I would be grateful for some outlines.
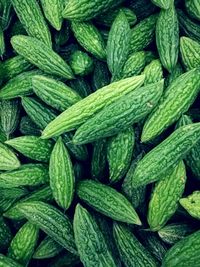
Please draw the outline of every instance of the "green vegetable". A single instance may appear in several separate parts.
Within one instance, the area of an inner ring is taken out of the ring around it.
[[[200,20],[200,1],[198,0],[186,0],[185,3],[186,9],[189,15],[194,18],[198,20]]]
[[[70,62],[69,62],[72,69],[75,74],[76,75],[85,76],[92,72],[94,67],[92,58],[90,57],[85,53],[81,51],[77,50],[78,51],[74,51],[70,57]]]
[[[16,169],[20,167],[20,162],[17,157],[13,152],[12,150],[11,150],[5,145],[1,143],[0,144],[0,170],[7,170],[7,171]]]
[[[193,217],[197,219],[200,219],[200,210],[199,206],[200,200],[200,191],[195,191],[190,195],[184,198],[180,199],[180,203],[183,208],[186,209],[189,214]]]

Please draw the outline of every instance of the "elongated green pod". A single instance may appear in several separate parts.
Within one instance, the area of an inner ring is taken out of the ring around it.
[[[169,9],[165,10],[161,10],[156,24],[156,42],[159,55],[163,66],[170,72],[173,70],[177,63],[179,50],[179,30],[178,19],[176,11],[174,5],[171,5]]]
[[[186,9],[189,15],[194,18],[200,21],[200,1],[198,0],[186,0],[185,3]]]
[[[95,221],[86,209],[84,209],[79,203],[76,207],[74,218],[73,226],[74,230],[75,240],[80,257],[81,260],[85,267],[99,266],[112,267],[116,266],[115,262],[107,246],[106,241],[96,222]]]
[[[140,75],[142,76],[137,76],[132,78],[124,79],[106,86],[96,91],[77,103],[61,114],[46,127],[42,134],[42,138],[50,138],[61,134],[65,132],[70,131],[76,128],[83,123],[92,116],[106,106],[114,102],[122,96],[127,94],[142,85],[144,81],[144,76]]]
[[[38,2],[35,0],[11,0],[13,6],[18,17],[29,35],[39,39],[40,40],[46,44],[51,47],[52,43],[51,42],[51,37],[50,32],[46,23]]]
[[[75,77],[74,76],[71,69],[67,63],[55,52],[45,44],[41,41],[36,38],[30,37],[23,35],[16,35],[11,38],[11,43],[15,51],[40,69],[47,73],[51,74],[68,79],[72,79]]]
[[[19,204],[17,208],[19,212],[23,215],[31,222],[36,225],[48,235],[66,249],[73,253],[77,254],[77,253],[74,241],[73,232],[72,226],[70,221],[67,216],[54,207],[50,205],[40,201],[31,201],[33,202],[21,203]]]
[[[194,191],[192,194],[184,198],[180,199],[180,203],[183,208],[193,217],[197,219],[200,219],[200,209],[199,205],[200,201],[200,191]]]
[[[6,266],[13,267],[22,267],[24,266],[20,264],[9,257],[4,256],[6,255],[0,254],[0,265],[3,267],[8,267]]]
[[[19,168],[21,164],[16,155],[14,154],[12,150],[11,150],[5,145],[1,143],[0,144],[0,170],[4,170],[8,171],[13,170]]]
[[[173,0],[152,0],[153,3],[157,6],[163,9],[169,9],[172,4],[173,4]]]
[[[157,231],[161,229],[173,215],[176,211],[178,207],[179,201],[181,198],[185,188],[186,178],[186,169],[182,160],[169,175],[166,174],[162,179],[162,180],[157,183],[152,193],[151,199],[149,203],[148,212],[148,221],[151,231]]]
[[[91,180],[85,180],[78,183],[77,191],[78,197],[99,212],[115,220],[121,221],[123,222],[141,225],[141,222],[137,214],[129,201],[121,194],[114,189],[110,187],[95,181]]]
[[[51,152],[53,148],[53,141],[51,140],[43,140],[40,138],[36,136],[23,136],[12,139],[11,139],[5,142],[7,144],[25,156],[34,160],[44,162],[48,162],[50,157]]]
[[[31,259],[35,249],[39,234],[39,228],[33,224],[28,222],[22,226],[13,239],[8,250],[8,256],[14,260],[15,260],[23,265],[27,265]]]
[[[145,85],[154,83],[158,82],[163,79],[163,71],[162,66],[160,60],[156,59],[155,59],[145,67],[143,73],[145,76]]]
[[[71,160],[68,152],[61,138],[60,136],[56,143],[51,154],[49,166],[50,185],[52,190],[53,195],[55,199],[59,206],[60,206],[65,210],[69,208],[73,199],[74,194],[75,180],[74,173]]]

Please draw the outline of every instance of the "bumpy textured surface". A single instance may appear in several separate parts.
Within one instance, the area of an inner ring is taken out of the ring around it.
[[[12,170],[16,169],[20,167],[20,163],[16,155],[5,145],[1,143],[0,144],[0,170]]]
[[[43,76],[42,76],[37,75],[32,78],[32,84],[34,93],[47,104],[56,109],[60,111],[64,111],[65,110],[70,106],[81,100],[81,97],[72,89],[63,83],[54,79]]]
[[[61,29],[63,19],[62,16],[63,5],[62,0],[41,0],[41,2],[44,14],[47,19],[54,28],[58,31],[62,30]]]
[[[40,130],[36,124],[28,117],[30,116],[23,116],[21,119],[19,127],[20,132],[24,135],[29,135],[40,136]]]
[[[152,0],[153,3],[159,7],[165,9],[167,9],[172,5],[173,1],[174,0]]]
[[[128,59],[125,63],[122,72],[122,77],[125,78],[132,77],[132,76],[141,74],[141,73],[145,66],[146,60],[146,53],[143,51],[139,51],[141,52],[137,52],[130,55]]]
[[[106,53],[105,44],[103,38],[100,33],[98,29],[90,22],[77,22],[73,21],[71,25],[73,33],[74,33],[75,37],[80,45],[87,51],[92,54],[96,57],[100,59],[105,59],[106,57]]]
[[[109,179],[111,183],[114,183],[119,181],[126,173],[130,165],[132,157],[135,141],[134,131],[132,127],[131,127],[126,130],[121,132],[117,135],[112,137],[108,142],[107,149],[107,158],[109,166]]]
[[[97,61],[95,64],[92,80],[93,86],[93,90],[95,91],[109,84],[110,82],[110,74],[108,68],[106,64],[100,61]]]
[[[24,35],[18,35],[11,38],[11,43],[13,47],[17,53],[25,58],[40,69],[46,72],[47,73],[51,74],[68,79],[72,79],[75,77],[74,76],[71,69],[67,63],[55,52],[45,44],[41,41],[35,38],[26,36]]]
[[[29,35],[37,38],[43,42],[50,46],[52,45],[50,32],[46,23],[38,2],[36,1],[38,0],[11,0],[11,1],[16,12],[18,17]]]
[[[33,71],[25,72],[9,80],[6,85],[2,87],[0,91],[0,99],[11,99],[16,98],[22,96],[31,94],[33,91],[32,87],[32,83],[31,81],[33,76],[39,74],[41,74],[41,71],[35,70]]]
[[[134,27],[132,28],[131,33],[131,37],[130,52],[133,53],[142,50],[148,46],[153,40],[155,32],[155,28],[157,19],[157,13],[156,15],[152,15],[140,22]]]
[[[194,69],[190,71],[183,74],[173,81],[166,90],[159,104],[152,113],[146,121],[144,125],[141,139],[143,143],[151,140],[160,134],[171,125],[178,120],[183,113],[186,112],[193,103],[197,96],[199,92],[200,84],[200,69]]]
[[[99,212],[115,220],[116,220],[128,223],[141,225],[140,219],[129,201],[121,194],[114,189],[110,187],[94,181],[90,180],[86,180],[79,182],[77,190],[78,197]]]
[[[8,267],[6,266],[13,267],[23,267],[23,265],[22,265],[8,257],[7,257],[2,254],[0,254],[0,265],[3,267]]]
[[[34,252],[33,257],[35,259],[44,259],[54,257],[60,253],[63,249],[61,245],[60,245],[48,236],[46,236],[41,242]]]
[[[139,87],[143,84],[144,80],[144,75],[134,77],[125,79],[118,82],[112,83],[98,90],[69,108],[64,112],[62,113],[46,127],[42,134],[42,138],[49,138],[63,133],[75,129],[93,115],[99,111],[106,106],[114,102],[122,96],[127,94],[133,90]]]
[[[28,97],[22,99],[22,103],[23,107],[28,115],[41,130],[43,130],[48,124],[49,123],[56,118],[57,113],[55,111],[44,104],[43,104],[38,100],[34,98]],[[63,140],[72,155],[76,158],[80,160],[86,160],[88,156],[87,149],[85,146],[76,146],[71,143],[72,135],[71,133],[67,134],[63,134]]]
[[[0,174],[0,187],[4,188],[8,188],[24,186],[36,186],[48,183],[49,179],[49,177],[48,170],[46,166],[41,164],[36,164],[28,163],[30,164],[25,164],[16,170],[5,172]]]
[[[148,153],[144,157],[138,164],[136,168],[132,182],[134,187],[138,187],[161,179],[163,174],[175,167],[178,163],[190,150],[200,139],[200,123],[194,123],[180,128],[175,131],[167,138]]]
[[[13,259],[25,266],[28,264],[31,259],[35,249],[39,234],[39,228],[31,223],[27,222],[21,227],[13,239],[8,250],[8,256]]]
[[[77,50],[71,54],[69,63],[75,75],[84,76],[85,76],[92,72],[94,67],[93,60],[87,53]]]
[[[85,144],[101,138],[112,136],[129,127],[143,118],[153,110],[158,102],[162,94],[163,90],[163,80],[155,84],[142,87],[136,89],[132,92],[127,95],[122,97],[113,103],[103,109],[81,126],[77,130],[73,139],[74,144]]]
[[[176,243],[185,237],[190,234],[194,231],[195,231],[195,227],[194,230],[191,225],[183,223],[182,224],[178,223],[173,223],[175,224],[169,224],[165,226],[161,229],[158,232],[158,234],[163,241],[169,244],[174,244]]]
[[[74,230],[75,240],[80,258],[85,267],[116,267],[115,261],[112,257],[111,253],[108,249],[105,239],[96,222],[86,209],[84,209],[79,203],[76,207],[74,218],[73,226]]]
[[[200,20],[200,0],[186,0],[185,3],[186,9],[189,15],[194,18],[198,20]]]
[[[113,81],[118,79],[121,75],[122,69],[128,57],[130,45],[130,27],[127,19],[123,11],[120,11],[113,23],[110,31],[109,32],[108,40],[107,45],[107,63],[110,71],[112,75],[112,79]]]
[[[160,60],[156,59],[155,60],[151,60],[153,61],[145,67],[143,73],[145,76],[145,85],[154,83],[158,82],[163,79],[163,73],[162,66]]]
[[[165,82],[165,86],[169,88],[169,85],[177,78],[182,74],[184,73],[184,72],[183,68],[179,62],[177,64],[171,73],[166,77]]]
[[[17,127],[19,122],[20,110],[19,101],[17,100],[13,100],[7,101],[9,100],[5,100],[0,102],[0,117],[2,129],[3,131],[6,135],[7,139],[9,139],[11,134],[15,131]]]
[[[200,191],[195,191],[190,195],[185,198],[180,199],[180,203],[183,208],[186,209],[189,214],[193,217],[197,219],[200,219]]]
[[[73,234],[73,231],[71,223],[67,216],[54,207],[50,205],[40,201],[31,201],[33,202],[21,203],[16,208],[31,222],[36,225],[40,228],[48,235],[53,239],[60,244],[66,249],[72,253],[77,253],[76,251]]]
[[[137,239],[127,227],[116,223],[114,223],[113,230],[114,238],[122,261],[126,267],[134,266],[137,267],[154,267],[158,266],[155,259],[150,254]]]
[[[181,53],[182,61],[186,68],[188,70],[199,67],[200,65],[200,44],[197,42],[187,37],[181,37],[180,42],[180,49]]]
[[[95,17],[99,14],[106,10],[114,5],[119,4],[123,1],[121,0],[100,0],[94,1],[82,0],[76,1],[78,0],[70,0],[72,1],[68,1],[63,12],[63,17],[72,20],[78,20],[82,21],[89,20]]]
[[[176,11],[174,6],[172,4],[169,9],[165,10],[161,10],[156,25],[156,42],[159,55],[163,66],[170,72],[171,72],[176,65],[178,59],[179,47],[179,30],[178,19]]]
[[[19,152],[25,156],[34,160],[44,162],[48,162],[50,157],[51,152],[53,148],[53,144],[52,140],[48,140],[46,143],[47,140],[42,140],[41,138],[34,136],[20,136],[22,137],[17,137],[6,141],[6,145],[7,144],[12,147]]]
[[[65,210],[67,210],[71,204],[71,203],[73,199],[75,186],[75,180],[73,168],[71,160],[68,152],[61,138],[60,136],[56,143],[51,154],[49,165],[50,187],[51,185],[52,192],[55,199],[59,206],[60,206]]]
[[[23,72],[33,69],[33,65],[29,62],[23,57],[19,55],[20,56],[16,56],[5,61],[2,66],[3,67],[4,77],[5,80],[9,80],[13,78]]]
[[[169,175],[166,174],[156,185],[153,191],[149,205],[148,212],[148,221],[151,231],[157,231],[161,229],[173,215],[177,210],[180,198],[181,198],[185,188],[186,178],[186,173],[185,166],[182,160]]]
[[[185,238],[174,245],[167,253],[162,264],[162,267],[186,267],[190,266],[195,267],[199,267],[200,257],[199,251],[200,243],[200,231],[198,231],[193,234]]]

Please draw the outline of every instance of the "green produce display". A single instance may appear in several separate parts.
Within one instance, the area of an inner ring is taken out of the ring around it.
[[[200,81],[200,0],[0,0],[0,267],[200,267]]]

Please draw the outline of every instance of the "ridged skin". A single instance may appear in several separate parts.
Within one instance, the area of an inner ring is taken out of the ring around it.
[[[2,3],[2,10],[3,8],[2,13],[1,22],[3,31],[7,30],[7,29],[9,26],[11,21],[10,17],[12,17],[12,5],[10,0],[5,0],[1,1]]]
[[[17,157],[13,152],[12,150],[11,150],[5,145],[1,143],[0,144],[0,170],[7,170],[7,171],[16,169],[20,167],[20,162]]]
[[[132,157],[135,141],[134,131],[132,127],[131,127],[121,132],[117,135],[112,137],[108,142],[107,149],[107,158],[109,166],[109,179],[111,183],[115,183],[119,181],[126,173],[130,165]]]
[[[131,78],[125,79],[108,85],[102,88],[91,94],[71,107],[66,111],[62,113],[46,127],[42,134],[42,138],[48,138],[62,134],[64,132],[70,131],[75,129],[89,118],[106,106],[112,103],[121,97],[121,96],[126,95],[133,90],[139,87],[143,84],[144,80],[144,76],[137,76]]]
[[[40,98],[47,104],[56,109],[62,112],[63,111],[65,110],[70,106],[74,104],[82,99],[75,91],[63,83],[54,79],[43,76],[42,76],[37,75],[32,78],[32,84],[34,93]]]
[[[122,11],[125,15],[127,19],[130,26],[134,26],[137,21],[137,18],[135,14],[131,9],[124,7],[118,7],[116,8],[103,13],[96,17],[95,22],[96,22],[101,25],[103,25],[109,27],[111,26],[113,22],[116,18],[120,11]]]
[[[181,161],[169,175],[165,174],[163,178],[156,185],[154,189],[149,203],[148,212],[148,222],[151,230],[156,231],[160,230],[174,214],[178,207],[180,198],[181,198],[185,188],[186,178],[186,170],[183,161]]]
[[[38,2],[36,1],[38,0],[11,0],[12,3],[16,13],[21,22],[29,35],[34,37],[40,40],[50,47],[51,47],[52,43],[51,42],[51,37],[50,32],[46,23],[43,15]]]
[[[17,202],[11,207],[4,213],[4,217],[15,220],[21,220],[25,217],[18,211],[17,206],[21,203],[25,203],[29,201],[40,201],[51,202],[53,201],[53,197],[52,192],[50,186],[43,186],[38,190],[34,191],[27,196],[21,199]]]
[[[22,101],[22,105],[28,115],[37,125],[42,131],[47,125],[49,123],[56,118],[57,113],[52,109],[38,101],[37,99],[29,97],[30,98],[23,98]],[[87,149],[85,146],[76,146],[71,143],[71,140],[73,135],[71,133],[67,134],[63,134],[63,140],[72,155],[79,160],[86,160],[88,156]]]
[[[39,228],[33,224],[32,224],[28,222],[21,227],[13,239],[8,250],[8,254],[7,255],[14,260],[15,260],[25,266],[29,263],[31,259],[34,252],[39,235]]]
[[[165,80],[165,86],[167,87],[177,78],[184,73],[184,72],[183,68],[179,62],[177,64],[171,73],[169,73]]]
[[[185,66],[187,70],[192,70],[190,69],[196,68],[200,66],[200,43],[193,40],[187,37],[181,37],[180,40],[180,49],[181,53],[182,61]]]
[[[132,182],[134,187],[139,187],[139,186],[148,184],[158,180],[162,178],[162,175],[168,171],[173,169],[177,165],[180,160],[184,158],[186,154],[191,150],[200,139],[200,123],[196,123],[181,127],[173,132],[173,133],[162,142],[144,156],[144,157],[138,164],[136,168]]]
[[[150,115],[146,121],[144,125],[141,139],[143,143],[151,140],[162,133],[166,129],[180,118],[180,116],[188,110],[195,100],[199,92],[200,84],[200,69],[194,69],[183,74],[173,81],[166,90],[159,104]]]
[[[153,14],[155,15],[152,15],[138,23],[135,27],[132,28],[131,33],[131,37],[130,52],[132,53],[140,51],[147,47],[153,40],[155,32],[155,28],[157,19],[157,14]]]
[[[40,69],[47,73],[51,74],[68,79],[72,79],[75,77],[74,76],[71,69],[67,63],[55,52],[45,44],[36,38],[30,37],[23,35],[16,35],[11,38],[11,43],[15,51]]]
[[[91,22],[79,22],[73,21],[71,25],[74,35],[80,45],[87,51],[96,57],[104,60],[106,57],[106,51],[105,44],[100,32],[99,31]]]
[[[41,242],[34,252],[33,257],[35,259],[46,259],[54,257],[60,253],[63,249],[64,248],[48,236],[46,236]]]
[[[146,193],[146,188],[147,187],[143,186],[137,188],[133,188],[132,183],[132,178],[134,174],[136,167],[140,159],[141,161],[143,154],[144,153],[141,153],[133,160],[129,169],[123,181],[121,191],[122,189],[122,192],[126,197],[132,204],[135,209],[136,209],[144,202]]]
[[[106,241],[96,222],[86,209],[84,209],[79,203],[76,207],[74,218],[73,226],[74,230],[75,240],[80,257],[81,261],[85,267],[115,267],[117,266],[114,261],[106,243]]]
[[[125,63],[122,72],[122,77],[125,78],[126,78],[141,74],[141,73],[145,66],[146,62],[146,58],[145,53],[144,51],[139,51],[141,52],[136,52],[130,55],[128,59]]]
[[[68,19],[71,20],[75,20],[82,21],[89,20],[95,17],[99,14],[108,9],[112,6],[118,4],[119,4],[123,1],[121,0],[102,0],[92,1],[88,2],[87,0],[81,0],[77,1],[75,0],[72,0],[68,1],[63,12],[63,17]]]
[[[32,94],[33,91],[32,87],[32,83],[31,81],[33,76],[39,74],[41,74],[41,71],[35,70],[33,71],[31,71],[22,73],[8,81],[1,89],[0,92],[0,99],[8,100],[11,99],[26,95]]]
[[[7,139],[9,139],[10,135],[15,132],[19,122],[20,108],[19,101],[17,100],[5,100],[0,102],[0,117],[2,129],[6,135]]]
[[[34,136],[20,136],[22,137],[17,137],[13,139],[11,139],[5,142],[7,144],[19,152],[23,155],[34,160],[44,162],[48,162],[50,157],[51,152],[53,148],[53,141],[51,140],[42,140],[41,138]]]
[[[198,20],[200,20],[200,0],[186,0],[185,3],[186,9],[189,15],[194,18]]]
[[[22,265],[8,257],[4,256],[6,255],[0,254],[0,266],[5,267],[9,267],[7,266],[12,267],[23,267],[23,265]]]
[[[61,29],[63,19],[62,16],[63,5],[62,0],[41,0],[41,4],[43,9],[44,14],[46,18],[53,27],[58,31],[62,30]]]
[[[128,57],[130,45],[130,27],[127,19],[123,11],[120,11],[116,18],[115,19],[109,32],[109,34],[107,44],[107,64],[112,75],[112,81],[116,80],[120,78],[123,67]]]
[[[54,207],[41,201],[32,201],[25,203],[20,203],[17,207],[18,211],[19,211],[31,222],[37,226],[49,236],[57,242],[66,249],[72,253],[77,254],[74,241],[73,232],[72,226],[70,221],[67,216]]]
[[[35,186],[44,184],[48,183],[49,179],[48,170],[46,166],[41,164],[35,164],[29,163],[31,164],[26,164],[22,165],[19,169],[2,173],[0,175],[0,187],[7,188],[17,187],[24,186]]]
[[[200,245],[200,231],[197,231],[177,243],[170,249],[168,251],[163,261],[162,266],[163,267],[188,267],[190,266],[195,267],[199,267],[200,257],[199,249]]]
[[[103,140],[98,141],[93,144],[93,150],[91,162],[91,174],[93,179],[101,180],[103,178],[106,166],[106,152],[107,140],[105,139],[101,139]]]
[[[197,143],[190,151],[186,156],[184,159],[185,162],[187,166],[192,172],[196,178],[200,179],[200,142],[197,142]],[[178,122],[177,125],[177,127],[179,127],[190,124],[193,122],[191,118],[187,115],[182,115],[182,116]]]
[[[134,124],[138,122],[153,110],[158,102],[162,94],[163,90],[163,80],[160,82],[135,89],[135,90],[127,95],[122,97],[115,102],[100,111],[93,117],[80,126],[76,132],[72,142],[75,144],[84,144],[89,143],[102,138],[112,136],[124,130]]]
[[[71,54],[69,63],[75,75],[84,76],[85,76],[92,72],[94,67],[93,60],[87,53],[77,50]]]
[[[180,203],[183,208],[193,217],[200,220],[200,191],[194,191],[192,194],[184,198],[180,199]]]
[[[181,29],[184,34],[184,35],[188,36],[188,37],[200,42],[200,29],[199,24],[189,18],[182,10],[178,9],[177,10],[178,16],[180,29]]]
[[[162,65],[170,72],[173,70],[176,65],[178,59],[179,47],[179,30],[178,19],[176,11],[174,5],[171,5],[169,9],[165,10],[161,10],[156,24],[156,42],[158,51]]]
[[[193,232],[194,232],[194,230],[191,225],[183,223],[175,223],[173,224],[169,224],[163,227],[163,228],[158,231],[158,234],[162,240],[166,243],[171,244],[171,245],[176,243],[185,237]]]
[[[141,225],[140,219],[131,204],[122,194],[118,192],[114,189],[108,186],[92,180],[85,180],[78,183],[77,192],[78,197],[90,206],[99,212],[115,220],[132,224],[136,224]]]
[[[2,214],[7,211],[7,210],[13,206],[13,205],[17,200],[16,198],[8,199],[4,198],[0,200],[0,213]]]
[[[17,56],[16,56],[6,60],[3,64],[4,80],[9,80],[13,78],[21,73],[26,72],[24,71],[28,71],[32,69],[33,69],[33,65],[30,63],[23,57],[19,55]]]
[[[58,205],[64,209],[65,210],[67,210],[70,206],[73,199],[75,186],[75,178],[72,163],[68,152],[67,149],[64,144],[61,137],[60,136],[54,147],[50,157],[49,168],[50,184],[54,198]]]
[[[18,187],[14,188],[0,188],[0,194],[2,198],[13,199],[11,198],[15,197],[19,199],[22,197],[23,197],[29,193],[29,191],[23,187],[17,188]]]
[[[69,82],[69,86],[75,91],[83,98],[84,98],[93,92],[91,90],[90,84],[87,80],[82,77],[78,77],[74,80],[72,80]]]
[[[163,9],[167,9],[170,8],[171,4],[172,6],[173,0],[152,0],[153,3],[157,6]]]
[[[21,119],[19,127],[20,132],[24,135],[29,135],[40,136],[40,130],[36,124],[29,118],[29,116],[25,115],[27,116],[23,116]]]
[[[107,64],[104,63],[100,61],[96,61],[98,62],[95,62],[95,65],[92,79],[93,89],[95,91],[109,84],[110,82],[110,74],[108,69]]]
[[[115,223],[114,222],[113,231],[114,237],[116,245],[120,255],[120,257],[125,267],[154,267],[158,266],[155,260],[151,255],[136,238],[129,229],[125,226]]]
[[[2,218],[4,217],[0,217],[0,249],[1,253],[4,249],[7,249],[12,239],[12,234],[10,229],[8,225],[4,219]],[[1,262],[0,264],[1,266]]]
[[[2,57],[5,53],[5,44],[4,33],[2,29],[2,27],[0,27],[0,56]]]
[[[143,74],[145,75],[145,85],[150,84],[152,84],[158,82],[163,79],[163,71],[162,66],[160,60],[156,59],[154,60],[144,68]]]

